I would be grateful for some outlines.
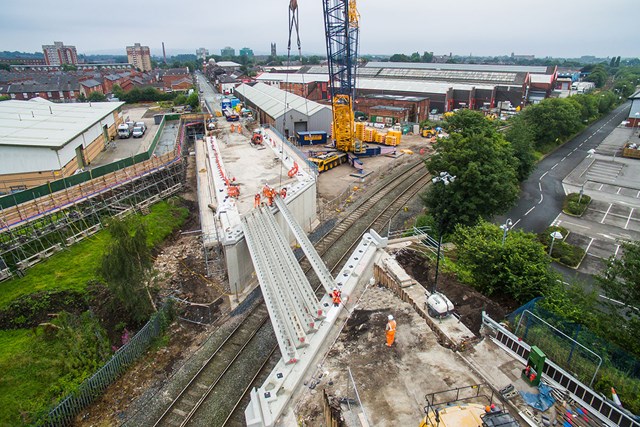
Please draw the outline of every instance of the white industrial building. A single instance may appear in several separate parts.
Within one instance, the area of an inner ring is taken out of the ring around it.
[[[12,100],[0,102],[0,192],[7,193],[33,187],[74,174],[77,170],[89,165],[106,146],[110,139],[116,135],[119,118],[118,112],[124,102],[63,103],[53,103],[38,97],[28,101]]]
[[[258,121],[262,124],[268,124],[274,127],[286,137],[294,136],[296,132],[305,131],[324,131],[331,135],[332,110],[329,106],[323,105],[291,93],[284,91],[265,83],[258,83],[252,86],[244,84],[236,88],[234,94],[250,108],[256,111]]]

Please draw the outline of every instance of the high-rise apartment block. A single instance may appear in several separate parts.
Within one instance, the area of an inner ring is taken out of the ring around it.
[[[231,57],[235,56],[235,49],[231,47],[226,47],[222,49],[221,50],[221,56],[224,57]]]
[[[197,58],[203,61],[206,60],[206,57],[209,56],[209,51],[205,48],[199,48],[196,50],[196,54]]]
[[[76,47],[74,46],[66,46],[61,42],[56,42],[52,45],[42,45],[46,65],[50,65],[59,66],[63,64],[72,64],[74,65],[78,63]]]
[[[245,47],[240,49],[239,54],[241,56],[253,57],[254,55],[253,50],[247,47]]]
[[[128,61],[133,67],[142,71],[151,71],[152,69],[151,61],[150,50],[148,46],[141,46],[140,43],[135,43],[135,45],[126,47]]]

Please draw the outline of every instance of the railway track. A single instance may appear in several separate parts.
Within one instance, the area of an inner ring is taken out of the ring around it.
[[[218,348],[166,410],[154,426],[177,426],[196,425],[219,426],[244,426],[244,410],[249,400],[249,391],[257,384],[261,384],[281,357],[264,302],[261,302]],[[371,191],[371,197],[360,199],[333,229],[320,239],[316,249],[332,272],[336,272],[365,232],[372,228],[380,231],[400,209],[428,183],[430,177],[421,161],[404,167],[396,175],[388,177]],[[302,265],[317,293],[322,291],[314,273],[304,260]]]

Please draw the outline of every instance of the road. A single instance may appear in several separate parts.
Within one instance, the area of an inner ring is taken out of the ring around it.
[[[601,144],[607,135],[626,118],[631,104],[627,102],[621,105],[608,115],[587,127],[584,131],[539,162],[537,167],[528,179],[521,186],[521,196],[516,206],[501,218],[511,218],[515,227],[525,231],[537,233],[544,231],[549,226],[562,210],[562,205],[565,195],[561,181],[587,156],[590,149],[594,149]]]

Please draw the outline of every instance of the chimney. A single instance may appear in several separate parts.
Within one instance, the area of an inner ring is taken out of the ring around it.
[[[165,65],[167,63],[166,56],[166,54],[164,42],[162,42],[163,57]]]

